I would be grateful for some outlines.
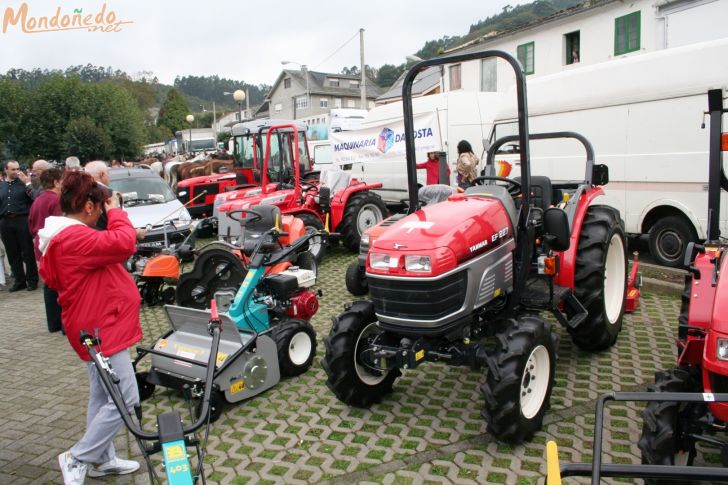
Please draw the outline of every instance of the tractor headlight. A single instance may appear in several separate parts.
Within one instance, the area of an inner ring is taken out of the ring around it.
[[[430,256],[410,255],[405,255],[405,270],[411,272],[418,272],[429,273],[432,269],[431,260]]]
[[[365,245],[369,245],[370,241],[370,237],[368,233],[366,233],[361,236],[360,244]]]
[[[396,267],[398,261],[398,257],[390,257],[390,255],[381,253],[370,253],[369,257],[370,259],[370,265],[373,269],[382,270],[388,270],[389,268]]]
[[[716,350],[718,360],[728,361],[728,339],[720,338],[717,339],[717,343]]]
[[[177,195],[179,196],[177,197],[183,197],[187,195],[187,191],[182,190],[184,191],[179,191]]]

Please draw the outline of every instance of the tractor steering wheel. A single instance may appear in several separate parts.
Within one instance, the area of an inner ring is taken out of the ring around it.
[[[497,181],[504,182],[508,185],[506,187],[510,195],[514,197],[521,194],[521,184],[515,180],[503,177],[493,176],[480,176],[473,179],[472,182],[473,185],[486,185],[482,182],[487,181]]]
[[[236,210],[228,211],[228,216],[233,220],[237,222],[246,224],[251,222],[255,222],[263,219],[263,215],[254,209],[240,209]],[[241,214],[249,214],[250,216],[241,217]]]

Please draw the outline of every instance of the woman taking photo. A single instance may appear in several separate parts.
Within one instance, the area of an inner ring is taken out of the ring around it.
[[[96,182],[85,172],[69,171],[63,177],[59,204],[65,216],[51,216],[46,219],[44,228],[39,231],[39,248],[42,254],[40,273],[47,285],[58,292],[58,301],[62,309],[62,321],[70,344],[82,360],[87,361],[89,384],[89,399],[87,413],[87,427],[84,435],[71,449],[58,456],[65,484],[83,484],[86,475],[96,477],[112,474],[123,474],[135,472],[139,467],[138,462],[116,458],[113,440],[122,425],[122,419],[104,387],[97,371],[80,341],[80,333],[84,331],[99,338],[101,351],[106,355],[120,380],[119,387],[130,413],[139,402],[137,385],[128,348],[143,338],[139,321],[140,299],[138,291],[131,277],[121,264],[136,251],[136,233],[127,216],[109,190]],[[99,231],[94,228],[102,211],[104,207],[108,218],[107,230]]]

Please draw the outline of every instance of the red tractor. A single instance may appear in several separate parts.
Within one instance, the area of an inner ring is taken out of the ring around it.
[[[233,153],[234,157],[233,173],[221,173],[194,177],[182,180],[177,183],[177,197],[188,209],[192,217],[205,217],[213,215],[213,206],[218,194],[241,188],[260,186],[262,178],[261,172],[263,165],[263,152],[269,128],[274,125],[295,124],[292,120],[255,120],[233,125],[231,133],[234,143]],[[295,132],[302,141],[298,147],[301,151],[300,157],[301,169],[304,173],[310,172],[312,165],[308,155],[306,140],[306,126],[299,123],[291,133],[279,133],[273,145],[274,153],[269,169],[268,180],[272,182],[284,182],[283,177],[292,173],[292,162],[294,158],[290,156],[293,136]]]
[[[381,198],[371,190],[382,187],[380,183],[368,184],[352,179],[349,172],[337,170],[326,171],[322,174],[315,172],[307,176],[303,172],[304,163],[300,157],[303,150],[299,143],[302,137],[288,136],[296,130],[293,124],[270,126],[266,135],[267,144],[262,173],[262,185],[258,188],[245,188],[220,197],[216,202],[219,238],[233,243],[240,236],[239,225],[228,217],[229,212],[261,205],[271,204],[278,206],[283,214],[293,215],[302,220],[309,231],[316,232],[324,228],[327,221],[331,230],[339,233],[344,245],[354,251],[358,250],[361,236],[366,230],[382,221],[387,214],[387,209]],[[286,158],[288,153],[294,161],[292,169],[285,163],[280,165],[284,173],[278,178],[284,182],[269,183],[273,157]],[[325,246],[315,241],[311,243],[311,252],[319,261],[325,252]],[[281,142],[290,139],[289,146]],[[272,147],[271,143],[278,143],[278,148]]]
[[[403,369],[414,369],[426,361],[488,369],[485,383],[481,388],[484,398],[483,414],[490,432],[503,441],[515,443],[530,439],[541,426],[554,382],[557,341],[550,323],[539,315],[546,311],[565,327],[580,349],[603,350],[615,344],[622,325],[627,285],[627,261],[624,229],[617,209],[592,203],[603,191],[600,186],[608,182],[607,166],[595,164],[592,147],[586,139],[576,133],[529,134],[525,76],[517,60],[503,51],[487,51],[421,61],[407,74],[403,87],[403,97],[409,194],[409,214],[393,223],[371,244],[365,265],[370,299],[355,302],[333,321],[322,363],[328,377],[327,385],[341,401],[354,406],[369,407],[393,391],[393,384]],[[418,200],[411,92],[414,77],[427,67],[490,57],[502,58],[513,68],[517,84],[518,136],[497,139],[488,150],[489,170],[463,193],[450,196],[447,201],[421,208]],[[565,137],[575,138],[587,148],[586,180],[557,183],[530,174],[530,139]],[[519,179],[495,176],[492,162],[500,146],[518,141],[521,173]]]

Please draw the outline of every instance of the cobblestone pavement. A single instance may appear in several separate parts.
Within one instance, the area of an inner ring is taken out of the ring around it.
[[[526,484],[540,482],[545,473],[544,442],[554,437],[559,444],[561,461],[591,461],[594,401],[604,391],[645,389],[656,371],[675,361],[673,338],[679,299],[646,295],[638,312],[627,317],[616,347],[597,355],[578,351],[562,328],[555,389],[544,427],[529,444],[513,447],[498,443],[487,432],[480,414],[482,403],[479,386],[484,380],[483,372],[428,364],[407,373],[396,382],[394,393],[370,410],[349,408],[338,401],[325,386],[325,374],[319,363],[324,351],[322,339],[330,329],[331,317],[341,311],[343,303],[353,300],[344,287],[344,272],[353,255],[340,249],[331,251],[320,269],[318,287],[324,291],[320,309],[313,322],[320,339],[313,369],[299,378],[283,381],[267,392],[237,405],[229,405],[211,431],[206,470],[212,482],[237,484],[248,483],[457,483],[464,484],[487,483]],[[4,391],[0,403],[0,483],[60,483],[56,456],[74,443],[84,430],[87,383],[84,367],[61,334],[47,334],[41,292],[0,293],[0,383]],[[637,406],[614,406],[605,432],[606,462],[637,462],[641,421]],[[184,409],[180,394],[158,388],[154,396],[143,404],[149,425],[154,415],[173,407]],[[147,344],[167,328],[161,308],[143,308],[142,319]],[[115,439],[120,455],[139,456],[138,448],[124,431]],[[128,477],[102,480],[106,483],[148,483],[145,472]],[[87,484],[103,481],[87,479]]]

